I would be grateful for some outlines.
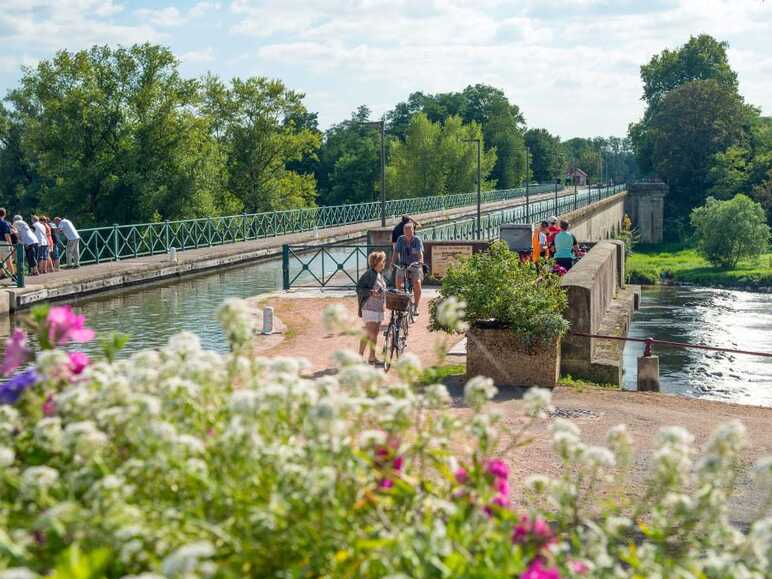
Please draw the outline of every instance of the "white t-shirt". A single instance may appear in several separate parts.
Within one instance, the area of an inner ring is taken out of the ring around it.
[[[543,232],[539,231],[539,236],[540,246],[543,248],[547,246],[547,235]]]
[[[80,239],[78,232],[70,220],[63,218],[60,222],[58,227],[62,232],[67,240],[70,241],[77,239]]]
[[[45,226],[39,222],[35,222],[33,225],[38,241],[37,241],[40,246],[48,246],[47,233]]]
[[[23,221],[17,221],[13,224],[16,229],[22,244],[27,245],[37,244],[38,242],[37,236],[35,234],[27,224]]]

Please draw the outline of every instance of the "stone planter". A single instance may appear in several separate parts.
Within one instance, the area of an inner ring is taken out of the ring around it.
[[[556,339],[547,347],[530,351],[524,347],[519,338],[507,328],[472,326],[467,333],[467,376],[471,378],[478,375],[490,377],[497,386],[535,386],[553,388],[558,384],[560,366],[560,340]]]

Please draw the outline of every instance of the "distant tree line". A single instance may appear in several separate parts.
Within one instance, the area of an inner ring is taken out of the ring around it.
[[[361,106],[347,119],[320,132],[316,113],[307,110],[303,94],[287,88],[281,81],[258,77],[224,81],[212,75],[190,80],[180,74],[178,60],[168,48],[150,44],[123,47],[98,46],[78,52],[59,51],[53,58],[23,70],[21,81],[0,103],[0,203],[16,213],[42,211],[74,217],[81,226],[195,217],[367,201],[380,198],[380,138],[369,108]],[[524,184],[526,179],[540,182],[564,179],[567,168],[579,167],[594,180],[626,180],[637,172],[629,140],[616,138],[572,139],[564,143],[544,129],[527,127],[522,112],[498,88],[478,84],[457,92],[434,94],[414,93],[386,114],[386,187],[389,198],[452,194],[476,189],[477,165],[475,139],[482,140],[481,171],[483,188],[509,188]],[[733,160],[744,153],[730,151]]]
[[[670,193],[666,199],[666,233],[672,238],[683,236],[689,229],[688,215],[692,209],[703,204],[709,195],[717,199],[729,199],[740,193],[748,195],[765,209],[768,220],[772,222],[772,117],[761,117],[759,109],[747,104],[739,93],[737,75],[729,65],[726,50],[728,45],[707,35],[699,35],[675,50],[664,50],[641,67],[646,111],[641,121],[630,125],[629,133],[639,166],[644,173],[660,177],[669,184]]]

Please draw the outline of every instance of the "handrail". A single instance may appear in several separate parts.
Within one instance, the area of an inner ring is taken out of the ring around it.
[[[645,357],[651,356],[651,346],[656,345],[678,348],[690,348],[706,350],[767,357],[772,357],[772,353],[764,352],[759,352],[712,346],[701,344],[693,344],[649,338],[639,338],[615,336],[604,335],[579,332],[570,332],[571,335],[583,337],[614,340],[629,341],[643,343],[646,345],[644,352]]]

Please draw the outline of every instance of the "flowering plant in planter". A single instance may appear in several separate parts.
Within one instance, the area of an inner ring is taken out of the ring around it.
[[[565,334],[569,325],[562,315],[567,305],[565,293],[560,287],[560,276],[534,268],[530,262],[522,263],[517,252],[512,252],[504,242],[499,241],[492,244],[488,252],[475,253],[456,266],[452,267],[442,281],[439,296],[431,303],[431,320],[433,330],[447,329],[439,309],[441,303],[451,297],[466,303],[464,320],[469,326],[507,328],[519,337],[527,347],[536,347],[551,342]]]
[[[552,421],[553,445],[563,463],[562,475],[554,479],[530,473],[512,473],[505,459],[512,448],[528,443],[524,435],[504,445],[499,433],[503,421],[488,401],[497,392],[490,380],[476,376],[465,385],[464,398],[471,416],[449,409],[450,397],[444,386],[411,387],[422,371],[416,358],[406,355],[397,365],[400,380],[388,384],[382,371],[363,365],[355,354],[337,353],[338,375],[308,378],[302,359],[254,357],[251,350],[252,316],[244,301],[226,301],[218,315],[233,346],[228,354],[204,351],[194,335],[182,332],[163,347],[114,360],[114,352],[93,361],[66,354],[58,347],[94,337],[72,310],[40,312],[33,328],[43,349],[34,354],[20,333],[11,337],[4,372],[29,362],[26,379],[3,383],[0,407],[0,579],[44,577],[297,577],[524,577],[766,577],[772,561],[772,517],[761,518],[744,534],[728,523],[728,504],[743,438],[743,428],[735,423],[718,430],[696,463],[689,434],[679,428],[661,432],[649,483],[636,498],[620,494],[631,463],[631,442],[623,426],[610,431],[607,447],[587,446],[571,422]],[[550,393],[533,388],[524,400],[521,430],[524,434],[548,416]],[[772,460],[757,465],[761,480],[772,478]],[[446,319],[461,317],[445,305]]]

